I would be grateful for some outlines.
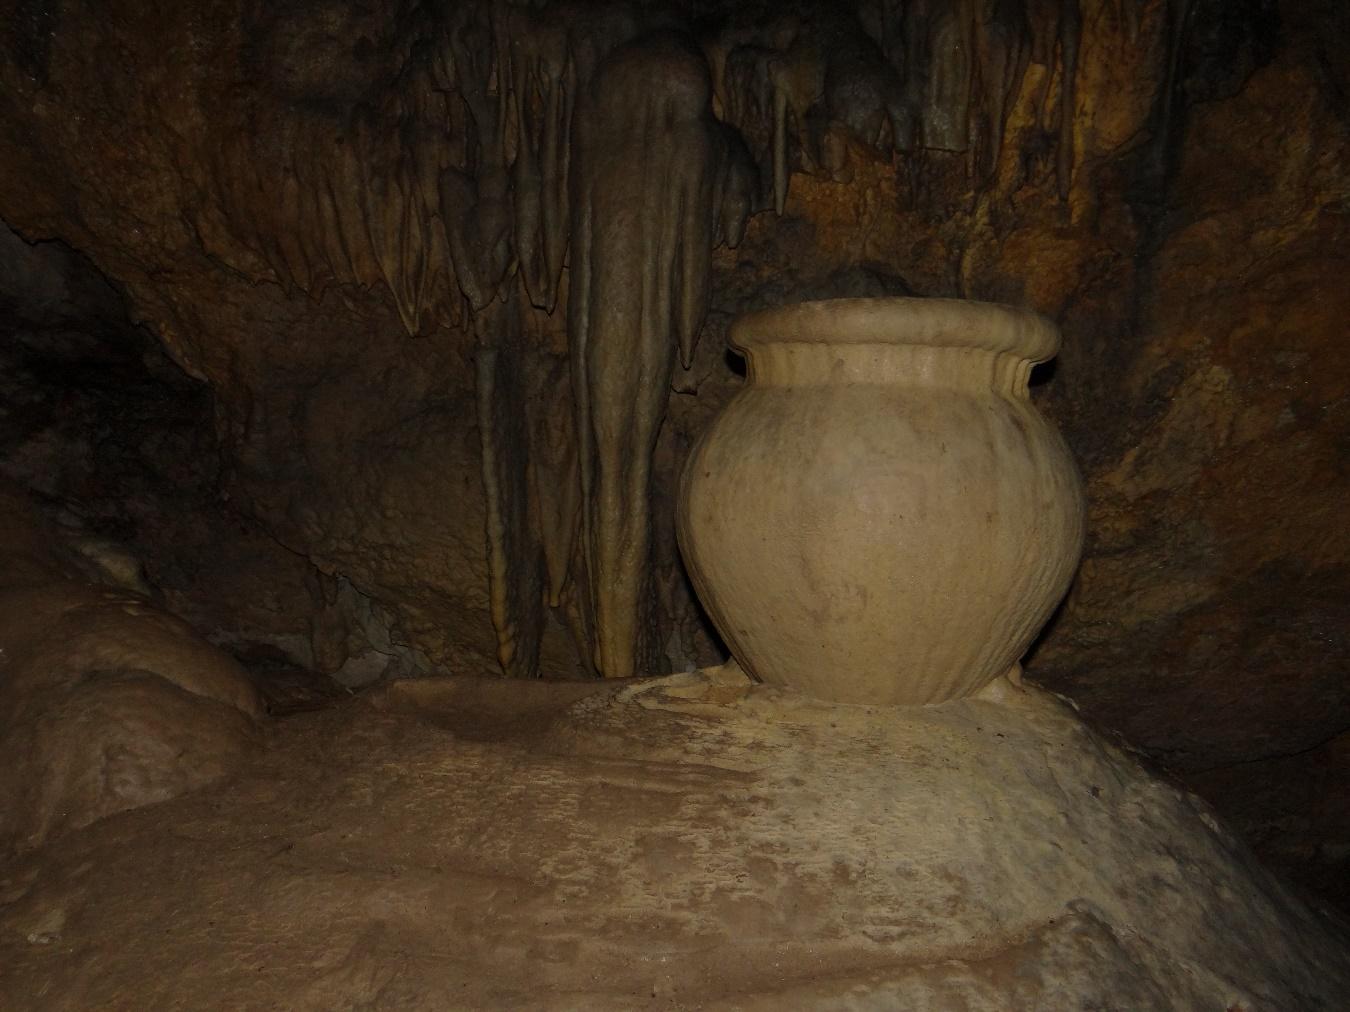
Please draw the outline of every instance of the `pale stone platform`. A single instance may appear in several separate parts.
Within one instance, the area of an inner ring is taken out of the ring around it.
[[[575,684],[454,679],[398,682],[351,703],[275,722],[267,749],[237,778],[162,805],[115,816],[0,869],[0,1006],[7,1008],[482,1008],[1271,1009],[1340,1008],[1350,990],[1350,957],[1343,938],[1264,871],[1200,801],[1146,774],[1132,758],[1087,730],[1062,700],[1001,681],[977,699],[912,710],[832,705],[749,684],[734,668],[637,682]]]

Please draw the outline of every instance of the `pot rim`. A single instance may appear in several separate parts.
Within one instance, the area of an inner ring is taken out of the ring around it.
[[[1052,359],[1060,348],[1060,329],[1049,319],[1034,311],[1006,304],[942,298],[882,297],[878,298],[846,298],[801,302],[739,316],[730,327],[729,342],[740,352],[768,345],[799,343],[842,345],[880,344],[972,349],[1015,354],[1034,364]]]

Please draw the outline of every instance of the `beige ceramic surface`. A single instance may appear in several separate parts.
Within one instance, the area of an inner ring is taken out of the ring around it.
[[[802,304],[743,317],[732,327],[731,340],[747,357],[747,384],[709,429],[691,455],[681,487],[679,542],[700,597],[738,661],[760,680],[843,702],[926,704],[972,694],[1018,661],[1067,589],[1082,549],[1084,508],[1080,479],[1064,442],[1028,400],[1027,379],[1034,363],[1053,357],[1060,339],[1054,324],[1031,312],[998,305],[937,299],[852,299]]]

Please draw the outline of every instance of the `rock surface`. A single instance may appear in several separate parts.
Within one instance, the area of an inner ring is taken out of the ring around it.
[[[1145,197],[1156,202],[1127,336],[1087,321],[1095,298],[1082,296],[1063,324],[1079,335],[1047,389],[1047,411],[1058,420],[1085,469],[1090,503],[1089,542],[1076,590],[1031,663],[1044,683],[1075,698],[1094,719],[1114,727],[1230,814],[1268,858],[1350,905],[1350,837],[1345,816],[1350,780],[1344,737],[1350,721],[1346,600],[1350,599],[1350,528],[1342,517],[1350,488],[1350,346],[1345,339],[1350,289],[1344,282],[1350,225],[1350,123],[1343,98],[1350,71],[1344,46],[1350,11],[1344,4],[1229,4],[1231,37],[1206,57],[1191,53],[1197,71],[1186,86],[1195,100],[1178,135],[1170,185]],[[1317,751],[1317,793],[1295,769],[1309,751]],[[1238,53],[1263,52],[1269,63],[1255,67]]]
[[[751,684],[736,670],[721,669],[627,684],[506,683],[473,679],[401,681],[350,704],[275,724],[271,748],[233,782],[155,808],[116,816],[7,867],[0,881],[0,1004],[17,1007],[199,1007],[225,996],[250,1007],[551,1008],[1218,1008],[1338,1009],[1350,985],[1346,925],[1321,921],[1270,876],[1202,801],[1148,776],[1133,759],[1086,729],[1067,705],[1043,692],[998,682],[980,698],[908,710],[825,704]]]
[[[64,552],[60,535],[43,523],[22,496],[0,486],[0,852],[35,847],[50,838],[120,811],[166,800],[220,778],[237,766],[253,745],[262,703],[246,672],[229,657],[200,639],[185,623],[152,607],[143,596],[83,578],[75,554]]]

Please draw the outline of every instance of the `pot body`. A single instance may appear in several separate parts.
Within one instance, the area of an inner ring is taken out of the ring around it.
[[[1069,587],[1081,550],[1085,517],[1080,477],[1064,442],[1028,400],[1028,350],[971,339],[956,347],[912,342],[904,327],[849,334],[832,343],[827,313],[818,339],[746,341],[748,383],[706,431],[687,462],[681,485],[679,519],[680,545],[700,598],[738,661],[759,680],[837,701],[896,705],[936,703],[976,692],[1019,660]],[[925,315],[943,309],[935,300],[867,300],[895,305],[922,301]]]

